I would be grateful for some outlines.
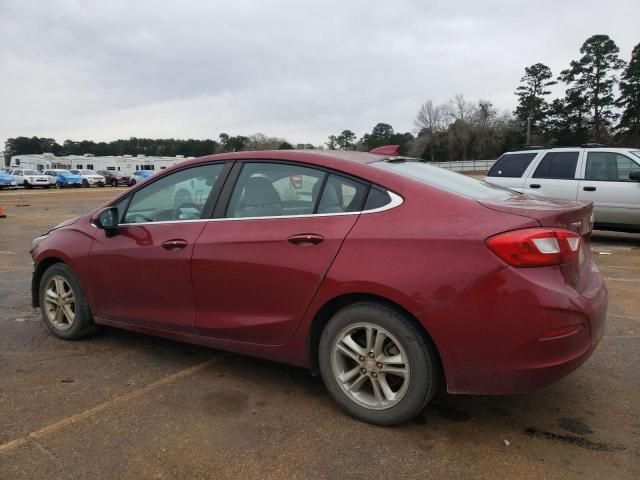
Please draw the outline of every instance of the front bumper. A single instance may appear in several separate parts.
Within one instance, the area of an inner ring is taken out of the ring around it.
[[[602,276],[593,263],[588,287],[580,293],[562,281],[562,276],[556,267],[529,269],[505,268],[436,310],[422,321],[432,335],[441,355],[449,393],[498,394],[514,394],[537,390],[567,375],[587,360],[604,334],[608,295]]]

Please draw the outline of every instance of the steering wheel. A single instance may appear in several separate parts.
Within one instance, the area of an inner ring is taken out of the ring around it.
[[[185,202],[175,207],[173,214],[173,219],[194,220],[200,218],[202,211],[202,207],[199,205],[192,202]],[[198,212],[197,215],[192,213],[186,214],[182,214],[182,208],[190,208],[194,209]],[[185,215],[189,218],[180,218],[181,215]]]

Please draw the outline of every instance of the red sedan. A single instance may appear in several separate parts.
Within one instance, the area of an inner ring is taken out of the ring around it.
[[[34,240],[33,305],[41,307],[45,323],[54,335],[64,339],[81,339],[103,324],[271,359],[320,371],[329,392],[350,415],[369,422],[388,425],[408,420],[422,410],[442,384],[451,393],[508,394],[535,390],[570,373],[588,358],[603,335],[607,304],[607,289],[590,253],[592,204],[535,199],[408,158],[372,153],[328,151],[272,151],[220,154],[183,162],[128,190],[95,212],[67,221]]]

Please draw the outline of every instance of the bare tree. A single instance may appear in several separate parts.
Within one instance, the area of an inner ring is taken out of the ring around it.
[[[451,117],[452,121],[460,120],[463,121],[470,121],[476,110],[476,108],[474,104],[465,100],[463,94],[456,94],[453,98],[449,103],[447,107],[447,113],[449,117]]]
[[[413,144],[412,153],[421,156],[424,152],[425,148],[429,148],[430,161],[434,161],[434,146],[436,142],[437,133],[446,128],[447,121],[445,111],[445,106],[441,105],[434,105],[432,100],[427,100],[421,106],[414,121],[414,124],[418,131],[418,135]]]

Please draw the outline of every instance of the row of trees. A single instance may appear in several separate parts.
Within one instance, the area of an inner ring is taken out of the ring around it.
[[[66,139],[61,145],[51,138],[33,137],[18,137],[8,139],[5,143],[5,162],[15,155],[49,152],[57,156],[92,154],[98,156],[116,156],[129,154],[133,155],[142,154],[152,156],[202,156],[216,153],[245,150],[290,149],[296,148],[303,149],[311,149],[316,147],[310,144],[298,144],[294,146],[281,138],[267,136],[259,133],[249,136],[231,136],[225,133],[220,133],[218,140],[206,139],[202,140],[196,139],[183,140],[179,139],[152,139],[135,137],[107,142],[97,142],[89,140],[75,141]]]
[[[463,95],[457,95],[448,102],[436,106],[431,100],[426,101],[420,108],[414,123],[418,134],[395,132],[391,125],[379,122],[370,133],[365,133],[359,140],[352,130],[344,130],[338,135],[330,135],[326,144],[329,149],[346,149],[367,151],[382,145],[395,144],[400,145],[400,154],[420,157],[433,161],[455,160],[471,158],[482,159],[495,158],[506,150],[517,148],[523,141],[521,130],[510,114],[498,112],[489,101],[482,100],[476,103],[467,101]]]
[[[518,103],[514,113],[521,127],[531,134],[526,138],[534,143],[566,145],[584,143],[589,141],[638,146],[640,142],[640,43],[633,50],[629,64],[619,57],[619,48],[608,35],[594,35],[585,41],[580,49],[581,57],[570,62],[569,68],[563,70],[555,79],[551,69],[541,62],[527,67],[516,92]],[[550,87],[559,83],[564,85],[566,93],[561,97],[549,101]]]
[[[414,122],[417,134],[415,138],[410,133],[379,136],[376,132],[394,132],[388,124],[378,124],[371,134],[365,134],[358,142],[352,130],[345,130],[339,135],[331,135],[326,144],[329,148],[365,150],[385,143],[376,143],[375,139],[383,138],[390,143],[402,145],[401,152],[433,161],[444,160],[486,159],[495,158],[503,152],[534,144],[541,145],[578,145],[590,142],[611,144],[619,146],[640,146],[640,44],[633,49],[629,63],[619,58],[619,47],[606,35],[594,35],[585,41],[580,50],[581,57],[574,61],[555,78],[550,68],[540,62],[525,68],[525,74],[515,92],[518,102],[513,114],[497,111],[490,101],[468,102],[461,93],[440,105],[428,100],[421,105]],[[565,85],[565,94],[550,101],[551,87],[559,83]]]

